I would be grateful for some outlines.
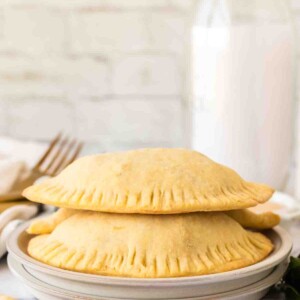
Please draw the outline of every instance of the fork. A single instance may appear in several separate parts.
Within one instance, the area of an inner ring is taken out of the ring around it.
[[[29,173],[25,178],[14,183],[11,188],[11,192],[7,195],[0,196],[0,201],[19,199],[23,190],[27,187],[31,185],[39,178],[43,176],[49,176],[51,177],[56,175],[62,170],[76,159],[82,150],[83,144],[75,139],[71,139],[67,137],[63,138],[60,132],[50,143],[48,147],[43,155],[29,172]]]

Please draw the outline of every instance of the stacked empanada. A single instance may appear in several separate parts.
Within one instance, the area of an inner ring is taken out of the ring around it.
[[[24,196],[33,201],[55,205],[61,207],[54,215],[34,221],[28,229],[29,233],[37,235],[31,239],[27,250],[31,256],[50,265],[69,270],[97,274],[119,276],[148,278],[189,276],[221,272],[244,267],[255,263],[265,258],[273,250],[272,242],[258,230],[271,228],[279,223],[279,217],[271,213],[257,215],[245,209],[267,201],[274,191],[266,185],[246,182],[235,171],[214,162],[202,154],[187,149],[142,149],[120,153],[110,153],[80,158],[55,177],[30,187],[24,191]]]

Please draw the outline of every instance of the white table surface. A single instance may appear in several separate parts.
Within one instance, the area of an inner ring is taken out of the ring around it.
[[[7,295],[17,299],[24,300],[33,300],[34,298],[29,292],[26,288],[26,286],[19,281],[9,270],[7,266],[6,260],[6,256],[0,260],[0,295]],[[298,221],[293,223],[293,224],[288,230],[291,234],[293,238],[294,244],[292,255],[300,255],[300,221]],[[279,300],[284,298],[280,295],[271,294],[264,298],[266,300]]]

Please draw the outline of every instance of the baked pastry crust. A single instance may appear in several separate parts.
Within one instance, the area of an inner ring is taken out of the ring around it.
[[[260,230],[269,229],[274,227],[280,223],[280,219],[279,215],[276,214],[271,212],[268,212],[257,214],[247,209],[240,209],[242,210],[237,210],[227,211],[226,214],[232,218],[240,224],[245,228],[248,228]]]
[[[273,193],[272,189],[266,185],[247,182],[242,179],[235,171],[214,162],[205,156],[197,152],[184,149],[163,149],[156,148],[135,150],[121,153],[110,153],[80,158],[69,166],[56,177],[25,189],[23,195],[32,201],[50,204],[62,207],[108,212],[125,213],[160,214],[168,214],[198,211],[221,211],[251,207],[268,200]]]
[[[51,233],[56,227],[58,225],[65,220],[74,214],[78,212],[78,210],[64,208],[60,208],[59,210],[52,214],[45,217],[34,219],[31,223],[27,229],[28,234],[44,234]]]
[[[227,211],[225,213],[245,228],[249,228],[259,230],[270,229],[274,227],[280,223],[280,217],[276,214],[269,212],[257,214],[247,209],[243,209],[239,210]],[[45,234],[50,233],[61,223],[68,218],[74,214],[79,212],[79,210],[64,208],[60,208],[59,210],[52,214],[45,217],[36,219],[32,221],[27,230],[28,234]]]
[[[117,214],[81,211],[73,215],[58,225],[52,233],[38,236],[31,239],[28,248],[28,252],[32,257],[49,265],[69,270],[104,275],[149,278],[189,276],[222,272],[240,268],[253,264],[263,259],[271,252],[273,247],[271,241],[262,234],[245,230],[235,221],[222,212],[195,213],[163,216],[157,215]]]

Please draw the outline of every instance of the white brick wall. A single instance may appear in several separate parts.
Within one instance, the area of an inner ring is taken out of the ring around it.
[[[147,38],[145,30],[145,26],[143,26],[144,12],[128,11],[98,11],[88,10],[86,11],[77,11],[70,14],[69,19],[69,26],[71,42],[70,48],[73,53],[84,54],[89,53],[94,54],[101,53],[105,54],[112,51],[125,51],[123,52],[144,50],[147,45]]]
[[[109,78],[109,68],[107,62],[99,60],[93,58],[83,57],[76,58],[68,57],[30,57],[15,56],[7,57],[0,56],[0,85],[3,87],[0,91],[0,96],[4,99],[8,96],[24,96],[28,97],[33,96],[46,97],[66,97],[67,95],[86,96],[102,96],[111,93]]]
[[[185,34],[187,30],[187,24],[185,16],[181,11],[172,10],[167,13],[163,11],[150,11],[146,14],[144,20],[146,29],[147,39],[147,47],[153,51],[169,51],[173,53],[182,54],[184,49]],[[186,1],[187,3],[190,1]]]
[[[140,146],[147,146],[165,144],[168,142],[169,146],[176,146],[181,137],[182,120],[180,99],[176,99],[166,100],[163,98],[152,100],[133,98],[127,100],[116,98],[106,100],[80,101],[76,107],[76,114],[79,137],[86,139],[91,142],[95,142],[100,141],[106,151],[117,148],[121,145],[122,148],[134,147],[137,143]]]
[[[74,134],[74,130],[73,126],[74,122],[74,113],[73,104],[69,103],[61,98],[57,99],[42,99],[33,97],[27,98],[23,98],[21,99],[16,98],[14,99],[10,98],[6,103],[6,108],[9,115],[8,126],[8,134],[21,138],[28,139],[32,138],[41,140],[53,138],[53,133],[60,131],[63,125],[64,130],[69,133]]]
[[[3,9],[3,37],[1,45],[2,50],[35,55],[41,55],[43,56],[63,52],[65,45],[65,40],[67,37],[65,30],[64,17],[62,12],[55,10],[48,9],[47,7],[33,6],[26,8],[7,7]]]
[[[120,96],[122,95],[127,96],[139,95],[140,96],[161,96],[178,97],[181,93],[181,74],[177,58],[169,55],[136,55],[130,55],[119,57],[113,61],[113,75],[112,84],[113,94]]]
[[[62,129],[105,151],[148,146],[179,146],[183,144],[182,131],[182,90],[184,37],[189,0],[184,0],[185,4],[177,0],[77,0],[73,1],[43,0],[12,0],[0,2],[0,133],[26,139],[30,138],[46,140]]]

